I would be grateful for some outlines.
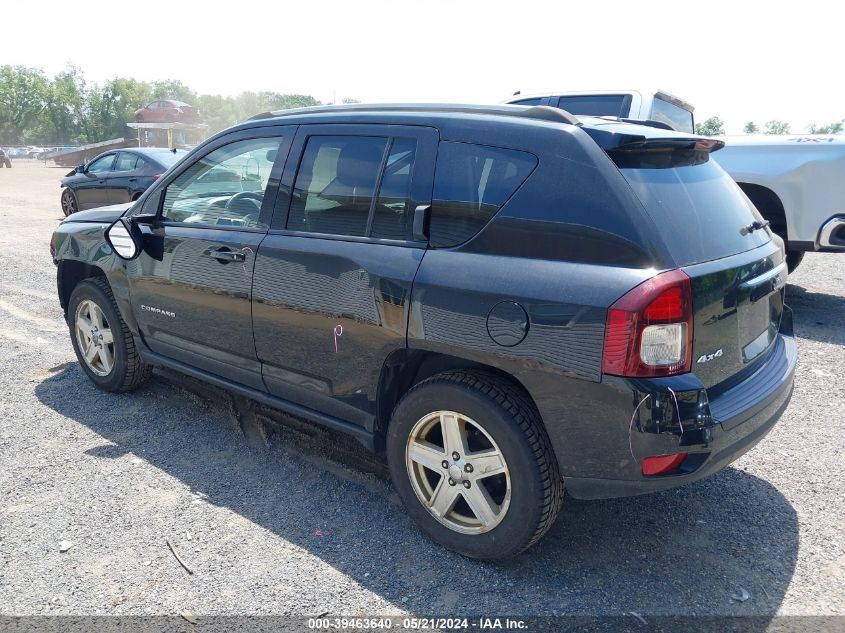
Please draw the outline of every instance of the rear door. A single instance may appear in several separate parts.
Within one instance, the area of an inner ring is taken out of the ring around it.
[[[412,222],[415,207],[430,204],[438,134],[433,128],[380,125],[317,125],[300,127],[285,173],[271,231],[258,250],[253,287],[253,312],[256,348],[268,390],[279,397],[365,427],[373,426],[377,380],[384,361],[392,351],[405,348],[411,286],[427,245],[413,241]]]
[[[752,369],[770,348],[778,332],[784,307],[783,296],[787,273],[782,244],[771,232],[751,202],[720,166],[703,152],[680,151],[678,161],[668,160],[665,147],[661,155],[652,157],[645,150],[640,157],[627,151],[621,171],[643,204],[675,261],[691,277],[693,290],[694,328],[692,370],[708,388]]]
[[[136,170],[139,157],[134,152],[123,151],[118,154],[112,171],[107,177],[108,196],[113,204],[126,203],[131,201],[131,192],[134,184],[137,180],[137,175]]]
[[[194,160],[166,177],[165,185],[145,202],[144,214],[152,204],[158,207],[158,222],[146,238],[144,253],[128,269],[132,305],[143,337],[152,351],[239,383],[258,389],[263,389],[253,338],[251,311],[252,276],[256,252],[268,229],[279,178],[295,127],[280,126],[241,131],[219,139]]]

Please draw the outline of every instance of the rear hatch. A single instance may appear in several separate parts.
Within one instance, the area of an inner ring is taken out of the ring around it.
[[[783,292],[787,275],[782,242],[774,236],[757,210],[726,172],[708,156],[722,146],[721,142],[655,130],[613,144],[604,138],[604,149],[614,161],[653,220],[655,227],[675,262],[691,279],[693,298],[693,331],[692,370],[706,386],[716,393],[731,386],[755,370],[765,357],[777,335],[784,307]],[[636,130],[645,129],[638,126],[628,126]]]

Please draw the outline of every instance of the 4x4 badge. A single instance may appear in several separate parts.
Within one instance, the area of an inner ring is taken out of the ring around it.
[[[720,347],[716,352],[700,356],[697,360],[697,363],[704,363],[710,361],[723,355],[723,351]]]

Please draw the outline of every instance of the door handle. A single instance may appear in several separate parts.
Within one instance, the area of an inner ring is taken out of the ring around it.
[[[223,248],[206,252],[207,255],[223,263],[226,263],[236,261],[245,261],[246,255],[244,252],[231,250],[225,247]]]

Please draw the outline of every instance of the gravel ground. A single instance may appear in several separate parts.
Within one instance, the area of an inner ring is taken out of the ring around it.
[[[56,297],[54,268],[48,250],[50,234],[60,216],[58,180],[66,170],[21,162],[0,172],[0,497],[0,614],[175,614],[186,608],[195,614],[595,614],[845,614],[845,561],[842,460],[845,431],[845,256],[809,254],[788,288],[801,353],[793,401],[778,426],[756,449],[713,477],[678,490],[638,498],[593,502],[567,501],[558,523],[538,546],[516,560],[496,565],[468,561],[423,539],[403,510],[380,465],[343,437],[291,421],[173,374],[160,374],[133,395],[99,393],[78,369]],[[194,573],[190,576],[167,547],[168,540]],[[744,603],[731,598],[744,589],[751,595]],[[73,544],[60,553],[62,540]]]

